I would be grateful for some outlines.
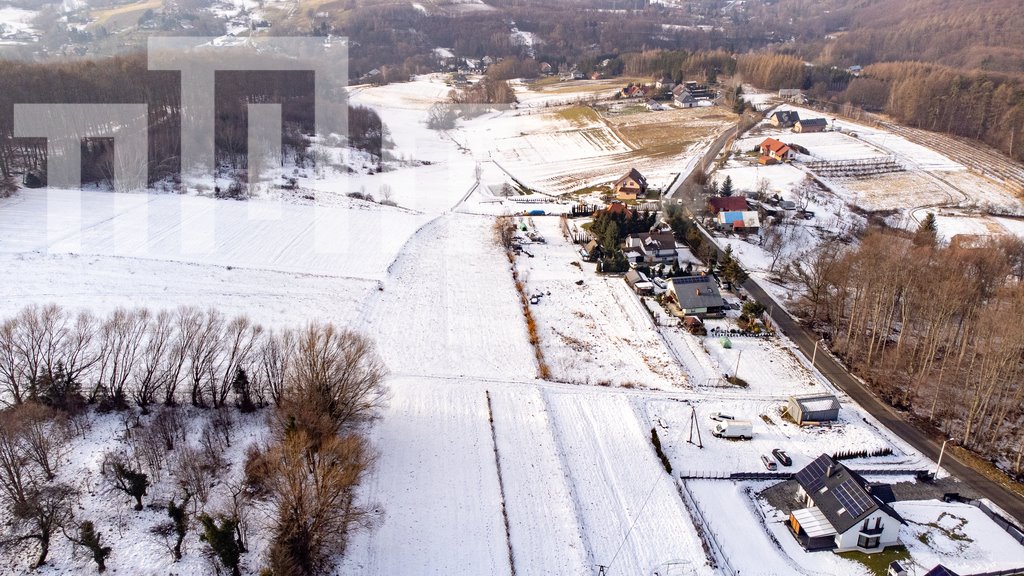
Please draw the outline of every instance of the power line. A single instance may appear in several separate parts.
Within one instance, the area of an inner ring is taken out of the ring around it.
[[[659,473],[652,487],[632,522],[628,530],[612,558],[610,562],[604,566],[599,566],[601,575],[609,574],[610,568],[614,563],[635,526],[663,476]]]

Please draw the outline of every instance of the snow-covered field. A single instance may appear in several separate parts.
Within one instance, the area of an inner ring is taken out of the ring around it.
[[[296,326],[310,320],[327,320],[362,331],[375,340],[389,369],[389,403],[370,433],[380,457],[359,495],[378,515],[374,525],[354,536],[337,572],[364,575],[590,574],[601,564],[615,574],[716,574],[726,570],[705,554],[699,531],[713,534],[731,567],[743,574],[863,574],[863,567],[828,554],[806,555],[776,521],[764,526],[748,488],[764,486],[715,480],[686,481],[697,510],[693,510],[677,479],[680,471],[721,475],[762,470],[759,456],[781,446],[795,459],[793,471],[823,452],[890,446],[895,455],[860,462],[875,468],[918,468],[931,464],[848,402],[835,428],[800,428],[783,420],[779,410],[789,394],[829,390],[787,341],[736,340],[728,351],[714,338],[696,338],[663,321],[659,327],[620,278],[598,277],[562,236],[556,216],[524,219],[547,243],[529,244],[514,264],[528,294],[542,294],[532,308],[553,381],[541,381],[508,260],[492,238],[492,214],[561,205],[496,202],[475,185],[478,162],[486,180],[505,181],[492,156],[520,178],[548,178],[539,161],[562,162],[590,175],[620,171],[611,159],[627,146],[602,122],[574,130],[571,122],[506,110],[468,120],[450,134],[425,129],[426,111],[448,91],[436,78],[353,91],[352,101],[379,109],[405,164],[390,173],[307,176],[300,185],[331,200],[316,206],[302,199],[243,202],[161,194],[120,196],[99,192],[26,191],[0,202],[0,263],[8,280],[0,284],[0,314],[10,314],[30,303],[51,302],[103,312],[118,306],[214,306],[229,314],[246,313],[259,323]],[[73,462],[89,470],[76,480],[86,491],[84,510],[108,527],[105,538],[120,541],[108,564],[122,574],[209,574],[196,533],[189,537],[186,561],[172,565],[167,551],[144,531],[163,514],[152,508],[136,515],[94,496],[101,448],[117,444],[125,424],[107,416],[74,443]],[[710,437],[708,416],[715,410],[754,421],[754,441],[731,442]],[[235,475],[245,446],[262,438],[266,426],[256,416],[241,423],[231,456]],[[71,545],[64,540],[53,548],[50,573],[85,572],[87,559],[71,559]],[[352,200],[347,192],[380,193],[389,185],[395,207]],[[712,380],[738,366],[749,388],[718,388]],[[676,474],[666,473],[652,446],[650,429],[655,428]],[[911,554],[925,564],[944,550],[909,541]],[[733,164],[734,181],[747,185],[767,176]],[[703,436],[703,450],[687,442],[692,409]],[[257,536],[244,563],[255,568],[266,541]],[[779,189],[803,180],[800,169],[779,176]],[[811,205],[822,214],[837,201],[823,196]],[[165,502],[170,482],[156,488],[150,501]],[[666,174],[681,157],[655,160]],[[583,144],[588,133],[616,136]],[[7,573],[18,573],[28,562],[22,557]],[[550,128],[575,135],[548,136]],[[697,527],[693,515],[709,520]]]
[[[389,384],[393,394],[386,415],[374,428],[373,436],[381,455],[375,471],[363,488],[364,496],[384,513],[379,525],[370,532],[360,534],[352,544],[344,565],[343,573],[372,575],[431,574],[492,574],[509,572],[509,559],[502,516],[500,489],[484,394],[480,387],[410,378],[395,378]]]

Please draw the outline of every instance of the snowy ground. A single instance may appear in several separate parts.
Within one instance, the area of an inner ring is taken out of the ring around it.
[[[962,503],[949,503],[933,500],[929,501],[897,502],[894,506],[895,510],[908,521],[901,529],[900,537],[911,553],[915,562],[922,571],[930,569],[940,563],[958,573],[975,573],[1024,568],[1024,549],[977,507]]]
[[[787,395],[828,389],[787,341],[734,340],[734,348],[723,350],[716,339],[693,337],[664,321],[658,325],[620,278],[599,278],[561,235],[556,216],[525,219],[548,242],[528,245],[515,264],[529,294],[544,293],[532,308],[555,381],[541,382],[507,259],[493,241],[489,214],[564,209],[565,205],[501,202],[475,185],[475,166],[483,162],[485,179],[503,179],[489,159],[502,133],[510,139],[519,120],[538,146],[518,165],[524,169],[544,155],[586,154],[592,166],[608,159],[591,149],[561,151],[574,142],[542,144],[547,122],[502,112],[471,120],[451,135],[425,129],[426,111],[448,88],[429,77],[419,82],[353,90],[353,101],[379,109],[407,165],[383,174],[304,177],[302,187],[331,195],[324,206],[296,200],[238,202],[186,196],[25,191],[1,204],[0,264],[13,280],[0,283],[0,313],[9,314],[32,302],[52,302],[102,311],[118,306],[196,304],[248,315],[264,324],[298,325],[315,318],[363,330],[376,341],[390,370],[390,403],[370,434],[381,457],[359,495],[380,515],[375,526],[354,536],[340,574],[447,574],[587,574],[602,564],[621,574],[712,574],[721,572],[705,554],[685,493],[656,457],[649,430],[656,427],[673,469],[719,475],[760,470],[759,455],[781,446],[795,459],[794,470],[822,452],[889,446],[896,454],[861,463],[878,468],[919,467],[930,464],[848,402],[838,427],[803,430],[782,420],[779,410]],[[862,574],[862,567],[828,555],[803,555],[777,522],[764,529],[745,485],[722,481],[687,481],[691,493],[732,567],[743,573]],[[77,479],[90,495],[83,506],[121,543],[108,564],[122,574],[209,574],[197,539],[190,540],[188,559],[172,567],[169,554],[143,531],[162,514],[156,509],[134,514],[92,496],[101,448],[118,445],[122,422],[101,418],[72,451],[74,462],[90,471]],[[714,410],[754,420],[755,439],[747,443],[711,439],[708,416]],[[262,437],[264,426],[254,418],[239,426],[230,471],[235,474],[245,445]],[[50,572],[85,572],[87,560],[72,558],[64,540],[54,547]],[[379,191],[390,184],[396,208],[345,198],[353,190]],[[719,388],[711,381],[737,365],[748,389]],[[696,409],[705,449],[687,443],[692,406]],[[255,568],[266,542],[256,538],[245,562]],[[166,500],[168,486],[161,485],[152,498]]]

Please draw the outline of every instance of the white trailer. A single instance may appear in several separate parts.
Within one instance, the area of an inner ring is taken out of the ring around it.
[[[724,420],[716,423],[712,430],[713,435],[720,438],[737,439],[752,439],[753,435],[753,431],[752,422],[748,420]]]

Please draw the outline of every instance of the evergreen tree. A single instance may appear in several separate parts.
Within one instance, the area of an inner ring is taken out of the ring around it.
[[[929,212],[921,221],[916,232],[913,240],[915,245],[920,246],[935,246],[938,240],[936,219],[933,213]]]
[[[39,401],[47,406],[68,412],[75,412],[85,404],[85,399],[81,392],[81,385],[73,378],[68,375],[62,363],[58,363],[52,374],[44,373],[40,378],[37,388]]]
[[[168,506],[168,515],[171,519],[176,537],[175,544],[172,551],[176,561],[181,559],[182,555],[181,547],[184,539],[188,532],[189,520],[187,506],[189,499],[189,494],[186,494],[180,505],[172,499]]]
[[[216,521],[207,514],[203,514],[198,518],[204,529],[204,531],[200,538],[209,545],[212,551],[218,558],[224,567],[231,570],[232,576],[240,576],[239,562],[243,549],[241,544],[236,537],[238,519],[220,516]]]
[[[733,195],[734,191],[733,184],[731,177],[727,175],[721,186],[719,192],[722,197],[729,197]]]
[[[108,546],[103,546],[102,541],[101,534],[96,532],[94,524],[90,521],[84,521],[79,528],[79,534],[77,543],[88,549],[97,565],[98,571],[102,573],[106,570],[105,562],[106,558],[111,554],[112,549]]]
[[[251,386],[247,374],[243,368],[239,367],[232,382],[232,387],[236,395],[238,407],[241,412],[246,413],[255,411],[256,407],[253,401],[251,391]]]
[[[600,236],[599,243],[606,254],[612,254],[618,251],[619,237],[619,229],[617,223],[614,221],[610,221],[604,229]]]
[[[111,463],[113,474],[114,487],[135,499],[136,503],[134,509],[140,512],[143,508],[142,497],[146,495],[150,484],[147,474],[141,472],[133,469],[123,460],[119,459]]]

